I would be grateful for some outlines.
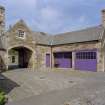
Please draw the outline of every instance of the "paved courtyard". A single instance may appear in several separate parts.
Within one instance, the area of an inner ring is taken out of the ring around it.
[[[69,105],[105,105],[105,73],[101,72],[97,73],[89,72],[69,71],[65,70],[67,71],[62,70],[50,72],[49,71],[43,72],[38,72],[29,70],[25,69],[27,70],[18,70],[8,71],[2,74],[12,82],[7,83],[7,89],[9,89],[8,93],[9,101],[7,105]],[[8,87],[12,87],[12,89],[11,89]]]

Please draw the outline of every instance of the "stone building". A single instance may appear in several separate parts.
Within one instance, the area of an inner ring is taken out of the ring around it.
[[[50,35],[46,33],[40,32],[33,32],[27,25],[24,21],[25,20],[20,20],[6,31],[5,30],[5,8],[1,6],[0,7],[0,68],[1,70],[5,70],[17,68],[30,68],[34,70],[38,70],[42,67],[42,70],[49,68],[48,69],[52,70],[51,68],[61,69],[68,70],[73,70],[94,71],[104,71],[105,65],[105,10],[102,10],[102,24],[98,26],[92,27],[77,31],[70,32],[54,35]]]

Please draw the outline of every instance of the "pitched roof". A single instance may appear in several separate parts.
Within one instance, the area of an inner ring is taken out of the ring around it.
[[[77,31],[70,32],[59,34],[54,36],[53,43],[53,45],[63,44],[72,43],[80,42],[93,41],[101,39],[100,38],[100,34],[101,36],[104,29],[102,26],[103,25],[98,25],[100,26],[92,27],[85,29]]]
[[[40,32],[34,32],[34,33],[33,37],[37,44],[47,45],[51,45],[52,38],[53,36],[46,34],[48,33]]]
[[[73,43],[82,42],[91,41],[100,40],[100,36],[102,35],[103,30],[105,30],[102,25],[97,26],[84,29],[77,31],[63,33],[55,35],[50,35],[46,33],[43,32],[32,32],[29,27],[27,25],[24,21],[24,20],[21,19],[21,20],[16,23],[13,27],[14,27],[18,24],[22,24],[23,25],[33,34],[33,38],[37,44],[48,45],[55,45],[66,44]]]
[[[100,40],[100,38],[103,32],[104,28],[103,29],[102,25],[98,25],[100,26],[92,27],[88,28],[77,31],[70,32],[58,34],[56,35],[49,35],[45,33],[39,32],[34,32],[34,37],[37,43],[37,44],[50,45],[55,45],[66,44],[73,43],[82,42],[91,41]]]

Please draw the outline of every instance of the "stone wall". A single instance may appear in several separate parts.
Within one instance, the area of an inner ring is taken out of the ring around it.
[[[104,72],[105,70],[105,46],[103,46],[101,50],[102,56],[102,61]]]
[[[2,50],[0,50],[0,72],[6,70],[6,51]]]
[[[37,68],[43,68],[41,69],[46,68],[46,54],[50,54],[51,56],[51,47],[48,46],[38,45],[36,51],[36,56],[37,64]]]
[[[9,53],[8,54],[9,50],[13,49],[11,48],[21,47],[26,48],[32,51],[32,55],[30,60],[29,63],[29,67],[34,69],[35,65],[34,67],[35,59],[35,49],[36,45],[35,47],[35,42],[33,38],[33,34],[31,30],[27,27],[23,21],[22,20],[20,21],[13,26],[6,34],[7,38],[6,40],[7,44],[7,57]],[[23,38],[18,37],[18,30],[21,30],[25,32],[25,37]],[[7,65],[9,65],[9,62],[7,62]],[[8,60],[8,57],[7,58]]]
[[[33,49],[35,48],[35,44],[33,44],[34,41],[32,36],[33,34],[29,29],[28,30],[26,26],[23,26],[25,25],[21,23],[17,23],[7,34],[7,39],[8,47],[7,45],[8,48],[12,46],[28,46]],[[23,39],[18,37],[18,30],[23,30],[25,33],[25,38]]]

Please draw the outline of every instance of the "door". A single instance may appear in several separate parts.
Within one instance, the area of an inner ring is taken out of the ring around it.
[[[54,64],[55,62],[55,67],[60,68],[72,68],[72,52],[61,52],[57,53],[54,53],[54,62],[55,60]]]
[[[91,71],[97,71],[97,51],[95,50],[90,50],[86,51],[78,51],[76,52],[75,65],[75,69],[78,70]]]
[[[50,67],[50,54],[46,54],[46,67]]]

